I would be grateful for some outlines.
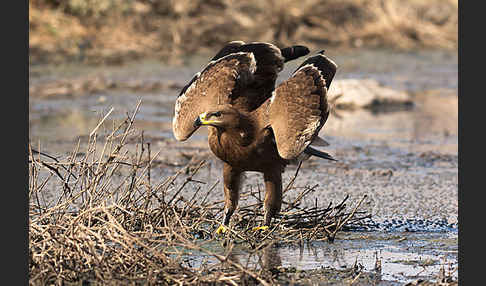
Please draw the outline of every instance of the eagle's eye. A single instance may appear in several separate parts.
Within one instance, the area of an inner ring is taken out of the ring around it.
[[[216,117],[219,117],[223,114],[219,111],[212,114],[212,115]]]

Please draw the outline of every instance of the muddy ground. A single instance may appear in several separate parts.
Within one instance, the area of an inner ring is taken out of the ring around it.
[[[350,269],[358,264],[371,272],[376,271],[376,260],[381,262],[377,285],[400,285],[420,279],[436,281],[441,267],[451,272],[450,277],[457,279],[458,252],[457,241],[458,190],[457,53],[437,51],[396,52],[388,50],[370,50],[340,53],[330,50],[329,54],[340,66],[334,82],[338,85],[347,79],[376,81],[379,86],[406,94],[411,103],[362,107],[352,109],[338,108],[330,116],[320,135],[332,144],[324,149],[337,158],[338,163],[312,158],[304,163],[295,182],[297,188],[317,186],[315,191],[302,206],[341,201],[348,194],[352,203],[367,195],[361,210],[369,212],[372,217],[340,234],[334,244],[316,242],[305,248],[291,246],[278,248],[273,255],[287,271],[292,267],[313,279],[324,284],[326,280],[320,277],[325,269]],[[30,66],[29,140],[33,147],[57,157],[70,154],[78,143],[86,143],[89,134],[104,115],[113,107],[111,116],[100,129],[109,131],[113,123],[121,121],[141,99],[142,103],[135,124],[137,129],[144,132],[144,140],[151,143],[152,153],[160,152],[153,166],[153,177],[160,179],[172,175],[184,165],[204,159],[211,163],[199,172],[196,179],[206,182],[208,187],[221,180],[221,164],[210,152],[207,146],[206,129],[201,129],[186,142],[176,142],[171,133],[171,120],[174,101],[180,89],[204,64],[208,57],[195,56],[183,67],[164,66],[160,62],[149,60],[117,67],[97,67],[68,64],[57,66],[42,65]],[[243,189],[263,188],[261,174],[247,173]],[[300,61],[287,65],[278,81],[284,80]],[[284,185],[288,183],[297,166],[289,166],[284,174]],[[223,193],[214,191],[214,200],[222,199]],[[283,201],[289,202],[294,199],[290,193]],[[191,257],[196,263],[205,256]],[[243,200],[239,204],[249,204],[252,200]],[[57,198],[54,191],[48,199]],[[245,252],[239,254],[244,260]]]

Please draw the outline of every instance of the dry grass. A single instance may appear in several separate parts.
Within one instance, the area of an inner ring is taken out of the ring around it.
[[[232,220],[231,230],[222,238],[214,234],[222,213],[222,201],[211,200],[211,193],[216,191],[218,184],[210,186],[196,179],[195,175],[206,165],[204,161],[184,167],[172,176],[158,181],[151,177],[154,172],[153,163],[158,153],[151,150],[149,143],[143,141],[143,133],[136,132],[133,127],[134,120],[140,106],[140,101],[134,112],[104,135],[100,133],[105,119],[110,116],[109,111],[92,132],[85,147],[78,144],[68,158],[58,159],[29,146],[29,280],[32,285],[89,283],[106,285],[123,284],[224,284],[241,285],[258,284],[268,285],[274,283],[278,272],[275,268],[243,265],[231,257],[231,249],[236,246],[246,248],[251,255],[262,257],[266,249],[276,243],[304,243],[308,240],[334,240],[336,233],[351,223],[355,223],[367,215],[357,210],[364,198],[347,211],[346,199],[336,206],[300,208],[300,201],[314,189],[306,188],[297,195],[295,200],[286,205],[270,231],[260,233],[250,230],[261,221],[262,202],[258,190],[242,193],[242,197],[255,197],[256,203],[252,205],[242,206]],[[208,257],[212,260],[199,266],[193,266],[186,256],[191,253]],[[285,192],[297,192],[292,179]],[[223,254],[213,250],[215,244],[224,249]],[[195,188],[189,196],[186,192],[189,187]]]
[[[212,52],[231,40],[258,41],[269,41],[281,46],[296,44],[308,45],[312,49],[334,48],[389,47],[404,49],[431,48],[457,49],[458,36],[458,0],[429,0],[425,1],[405,0],[315,0],[293,1],[288,0],[252,1],[221,0],[203,1],[183,0],[179,1],[103,0],[83,1],[71,0],[65,1],[37,0],[29,2],[29,14],[30,24],[29,41],[31,62],[55,61],[73,59],[95,63],[120,63],[125,60],[148,56],[176,62],[189,53]]]

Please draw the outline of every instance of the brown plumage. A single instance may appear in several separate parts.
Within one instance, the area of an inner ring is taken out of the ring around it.
[[[182,141],[187,139],[202,125],[208,126],[209,131],[208,140],[210,148],[215,155],[224,162],[223,172],[224,182],[225,206],[223,225],[228,225],[230,218],[237,206],[242,173],[246,171],[255,171],[263,173],[266,190],[264,205],[265,210],[264,225],[269,226],[272,218],[280,211],[282,200],[282,173],[289,162],[303,160],[312,155],[331,160],[335,160],[328,154],[315,149],[308,145],[325,146],[329,144],[317,135],[329,116],[330,109],[327,99],[327,91],[338,66],[321,52],[305,60],[290,77],[275,88],[276,79],[285,62],[308,54],[309,50],[302,46],[294,46],[282,49],[268,43],[252,43],[246,44],[240,41],[234,41],[222,48],[204,69],[193,77],[180,93],[175,104],[175,114],[173,120],[173,131],[176,139]]]

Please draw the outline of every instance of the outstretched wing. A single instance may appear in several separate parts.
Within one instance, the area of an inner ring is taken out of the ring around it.
[[[282,54],[280,49],[271,43],[258,42],[250,43],[245,43],[241,41],[234,41],[225,46],[213,59],[214,60],[232,53],[241,52],[253,53],[256,63],[256,69],[252,78],[252,80],[238,95],[238,97],[234,97],[231,103],[233,105],[240,110],[251,111],[258,107],[267,99],[271,96],[271,92],[274,90],[276,81],[278,74],[283,68],[285,59]]]
[[[296,159],[316,137],[326,121],[328,117],[330,109],[327,98],[327,93],[328,89],[337,69],[337,65],[323,54],[321,53],[304,61],[289,79],[280,84],[275,90],[270,100],[269,111],[269,122],[274,133],[277,147],[280,157],[287,159]]]
[[[295,46],[287,48],[281,50],[273,44],[267,43],[252,43],[246,44],[241,41],[234,41],[229,43],[218,52],[204,69],[193,77],[189,83],[181,90],[176,102],[173,123],[173,132],[177,140],[183,141],[190,137],[196,129],[192,124],[198,115],[206,111],[211,106],[222,104],[230,104],[241,110],[250,111],[255,109],[271,96],[278,74],[283,68],[283,63],[309,53],[308,48],[301,46]]]
[[[275,84],[278,76],[278,73],[282,71],[285,62],[292,60],[305,55],[309,53],[308,48],[303,46],[291,46],[286,48],[280,49],[276,46],[270,43],[260,42],[244,43],[243,41],[234,41],[229,43],[218,52],[212,60],[216,60],[232,53],[241,52],[253,53],[256,63],[256,69],[251,81],[238,95],[238,97],[234,97],[231,103],[236,107],[242,110],[251,111],[257,108],[271,96],[272,92],[275,88]]]
[[[252,53],[241,52],[237,52],[219,58],[209,63],[201,72],[197,73],[185,87],[181,91],[176,101],[172,127],[175,138],[180,141],[183,141],[190,137],[197,128],[194,126],[194,122],[198,115],[208,110],[211,106],[230,103],[233,93],[238,93],[238,89],[242,86],[246,85],[251,79],[256,67],[255,59]]]

